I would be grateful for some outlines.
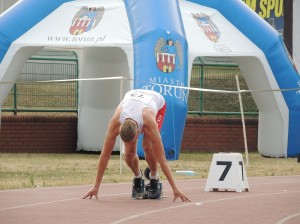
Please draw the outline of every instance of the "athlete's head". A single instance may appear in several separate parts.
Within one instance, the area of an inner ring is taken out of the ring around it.
[[[137,136],[138,132],[138,128],[137,124],[134,120],[130,119],[125,119],[125,120],[122,125],[121,123],[120,130],[120,136],[122,140],[126,143],[133,141]]]

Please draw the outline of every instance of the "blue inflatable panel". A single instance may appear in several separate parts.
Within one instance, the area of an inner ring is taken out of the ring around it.
[[[150,1],[138,0],[126,0],[125,2],[133,39],[134,55],[134,80],[135,78],[134,86],[135,90],[140,88],[153,90],[159,92],[165,97],[167,108],[161,133],[166,156],[168,160],[177,160],[179,156],[187,112],[187,104],[188,94],[187,90],[173,87],[176,86],[188,86],[188,62],[187,58],[188,52],[188,47],[182,21],[178,2],[173,0],[154,0]],[[138,156],[144,157],[142,146],[141,136],[138,146]]]
[[[209,7],[217,9],[220,13],[246,36],[264,52],[278,85],[280,89],[299,88],[300,78],[298,73],[295,69],[286,51],[282,38],[275,29],[274,29],[265,21],[259,17],[256,13],[249,9],[247,5],[240,0],[216,0],[212,1],[202,0],[189,0],[189,1]],[[282,92],[284,98],[289,109],[289,121],[287,157],[293,157],[300,153],[300,105],[299,94],[297,94],[296,91],[288,91]]]
[[[12,42],[21,36],[58,7],[62,4],[71,0],[24,0],[19,2],[14,7],[6,12],[1,16],[0,25],[0,64]]]
[[[151,89],[161,93],[165,97],[167,104],[167,108],[165,120],[161,133],[167,159],[175,160],[179,157],[187,110],[188,91],[175,86],[188,86],[188,46],[182,21],[178,0],[155,0],[151,1],[141,0],[125,0],[125,3],[132,34],[134,51],[134,79],[135,77],[134,88]],[[240,0],[188,0],[191,2],[216,9],[232,24],[238,29],[264,53],[278,85],[281,89],[294,88],[300,88],[300,77],[289,58],[281,36],[268,24]],[[47,16],[62,4],[72,0],[23,0],[2,15],[0,21],[0,64],[12,43]],[[300,152],[300,94],[295,90],[281,92],[289,111],[289,118],[287,138],[287,157],[297,156]],[[137,153],[140,157],[144,156],[140,140]]]

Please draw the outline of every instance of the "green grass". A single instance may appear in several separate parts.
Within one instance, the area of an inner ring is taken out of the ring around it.
[[[40,187],[63,186],[93,184],[95,177],[99,155],[95,154],[28,154],[0,153],[0,190],[9,189],[14,189]],[[257,153],[249,153],[249,166],[246,167],[247,176],[271,176],[294,175],[300,175],[300,165],[295,158],[265,158]],[[207,178],[213,154],[211,153],[193,153],[181,152],[179,160],[173,161],[169,161],[175,179],[203,178]],[[120,173],[120,159],[119,155],[112,155],[103,179],[103,183],[109,183],[128,182],[132,180],[132,174],[123,160],[122,176]],[[198,174],[195,176],[176,175],[175,170],[193,170]],[[140,163],[142,169],[146,168],[146,163],[143,159]],[[165,180],[164,174],[160,171],[161,180]],[[243,162],[246,164],[245,157]]]

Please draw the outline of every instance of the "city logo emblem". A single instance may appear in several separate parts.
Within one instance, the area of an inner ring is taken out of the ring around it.
[[[181,45],[179,41],[174,41],[173,39],[169,39],[165,40],[164,38],[161,38],[156,42],[155,49],[156,65],[159,70],[165,73],[170,73],[182,67],[182,49]]]
[[[220,32],[218,28],[212,21],[210,17],[204,13],[199,12],[201,13],[192,14],[194,19],[197,23],[198,25],[204,33],[207,36],[209,40],[215,43],[217,43],[220,37]]]
[[[73,35],[79,35],[85,32],[87,32],[93,29],[98,25],[102,18],[104,13],[104,7],[91,7],[83,6],[76,14],[72,20],[72,24],[69,30],[69,32]]]

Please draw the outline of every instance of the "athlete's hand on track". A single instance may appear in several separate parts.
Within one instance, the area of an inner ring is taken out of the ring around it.
[[[184,195],[180,190],[176,190],[178,191],[174,191],[174,197],[173,202],[178,198],[180,197],[183,203],[184,202],[191,202],[191,200]]]
[[[89,197],[90,200],[94,195],[97,200],[98,198],[98,192],[99,188],[94,186],[94,187],[89,190],[86,195],[83,196],[82,199],[85,199]]]

